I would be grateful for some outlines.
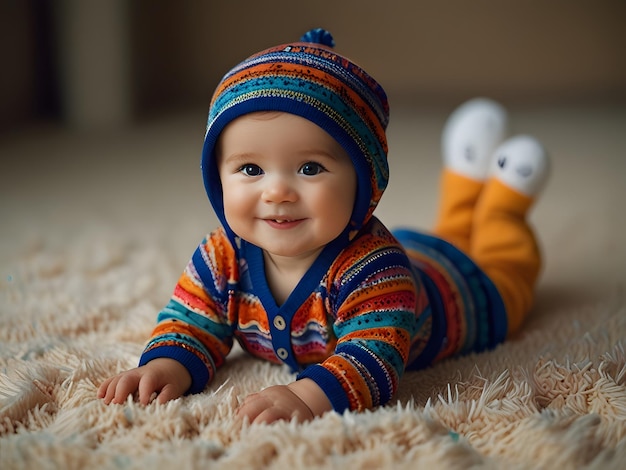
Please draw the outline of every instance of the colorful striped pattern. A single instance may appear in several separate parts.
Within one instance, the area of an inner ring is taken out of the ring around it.
[[[423,291],[415,282],[408,258],[396,241],[374,217],[353,243],[339,254],[317,284],[302,286],[310,295],[292,312],[279,311],[285,317],[291,349],[303,377],[311,377],[327,392],[337,410],[351,409],[360,410],[384,404],[395,394],[411,350],[419,339],[427,338],[430,332],[419,330],[429,323],[416,306],[426,311],[428,304]],[[205,239],[181,276],[170,302],[159,315],[158,323],[141,359],[142,364],[155,357],[173,357],[186,365],[193,378],[192,392],[201,391],[224,362],[235,337],[245,350],[257,357],[276,363],[284,362],[276,352],[276,337],[272,335],[271,323],[276,317],[276,305],[265,305],[259,292],[268,288],[264,285],[252,285],[246,258],[237,258],[224,231],[219,228]]]
[[[262,300],[270,294],[262,273],[250,271],[254,259],[245,257],[251,247],[244,242],[238,256],[223,229],[216,230],[204,240],[181,276],[170,301],[158,316],[158,323],[141,359],[141,365],[156,357],[172,357],[185,365],[194,379],[190,393],[201,391],[224,363],[235,338],[249,354],[271,362],[293,364],[278,353],[280,344],[285,344],[302,377],[314,379],[326,393],[337,411],[367,409],[387,403],[395,393],[404,370],[426,367],[441,358],[490,348],[503,341],[507,330],[507,321],[501,298],[487,277],[469,258],[445,241],[413,231],[395,231],[402,245],[373,217],[355,240],[332,261],[324,275],[314,283],[298,285],[304,300],[291,311]],[[276,328],[278,315],[284,320],[286,340]]]
[[[327,32],[322,35],[325,44],[299,42],[272,47],[248,58],[228,72],[218,85],[211,102],[202,157],[203,176],[209,198],[223,226],[233,241],[235,236],[230,230],[223,214],[222,191],[214,156],[214,149],[219,136],[227,124],[238,117],[256,111],[280,111],[299,115],[319,125],[340,143],[351,157],[357,173],[359,191],[349,230],[352,237],[369,220],[387,185],[388,176],[386,129],[389,117],[389,108],[386,95],[382,87],[360,67],[327,47],[333,43]],[[320,35],[309,35],[304,40],[316,40]]]
[[[436,354],[430,358],[422,357],[420,361],[436,361],[446,357],[489,349],[504,341],[507,330],[507,317],[502,298],[493,284],[483,271],[465,254],[446,241],[436,237],[410,230],[395,230],[393,233],[404,247],[415,269],[423,280],[431,302],[431,308],[440,311],[433,312],[433,317],[443,319],[440,322],[443,327],[440,348],[430,352]]]

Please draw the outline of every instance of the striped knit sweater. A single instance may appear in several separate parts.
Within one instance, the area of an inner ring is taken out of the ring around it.
[[[222,228],[214,231],[200,245],[180,278],[170,301],[158,316],[158,323],[140,361],[141,365],[157,357],[172,357],[184,364],[192,376],[191,393],[201,391],[224,363],[235,339],[252,355],[276,363],[285,363],[304,377],[312,378],[325,392],[336,410],[360,410],[384,404],[394,395],[408,359],[410,349],[420,336],[417,330],[426,322],[422,314],[427,303],[423,292],[416,283],[407,256],[392,235],[376,219],[372,219],[353,242],[328,263],[321,256],[300,282],[284,304],[277,307],[264,278],[261,249],[242,241],[238,259]]]
[[[264,275],[262,250],[242,240],[238,257],[223,229],[215,230],[201,243],[180,278],[170,301],[158,316],[158,323],[140,361],[140,366],[157,357],[172,357],[186,366],[193,380],[189,393],[201,392],[225,361],[235,338],[251,355],[276,363],[284,363],[300,373],[298,378],[311,378],[324,390],[336,411],[369,409],[387,403],[394,395],[407,364],[414,368],[426,367],[438,358],[491,346],[502,340],[489,323],[504,312],[492,307],[500,297],[489,291],[489,281],[467,257],[443,241],[413,232],[398,232],[412,259],[397,240],[376,218],[372,218],[352,242],[335,256],[320,256],[282,306],[275,304]]]

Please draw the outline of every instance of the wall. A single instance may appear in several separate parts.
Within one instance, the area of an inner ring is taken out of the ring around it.
[[[262,48],[295,39],[309,28],[322,26],[333,32],[338,50],[360,63],[385,86],[393,104],[403,102],[424,106],[449,105],[474,94],[486,94],[508,102],[539,103],[626,102],[626,62],[622,48],[626,41],[626,3],[621,0],[450,0],[358,1],[318,0],[314,2],[232,0],[226,1],[176,0],[58,0],[54,2],[4,0],[0,5],[0,51],[4,65],[0,78],[0,128],[50,113],[78,125],[89,123],[89,110],[105,109],[101,102],[116,103],[120,115],[110,112],[111,120],[122,122],[178,108],[206,107],[218,79],[236,62]],[[84,107],[84,113],[73,118],[69,108],[77,105]],[[105,4],[117,9],[103,17],[102,9]],[[70,19],[80,26],[68,37]],[[73,66],[74,78],[67,75]],[[81,95],[73,102],[71,94]]]
[[[215,2],[189,16],[183,46],[178,53],[189,56],[190,73],[184,78],[190,99],[200,97],[231,65],[260,48],[292,40],[311,27],[323,26],[335,35],[337,49],[361,63],[383,84],[392,97],[437,103],[479,93],[486,93],[508,99],[540,101],[612,100],[618,97],[623,99],[626,88],[626,59],[623,48],[626,43],[626,1],[543,0],[507,1],[488,0],[352,1],[291,2],[283,0],[268,2],[234,0],[226,2]]]

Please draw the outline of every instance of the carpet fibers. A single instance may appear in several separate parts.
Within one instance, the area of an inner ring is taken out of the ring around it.
[[[577,225],[585,236],[584,214],[574,208],[557,223],[553,219],[567,191],[546,194],[546,204],[537,215],[549,260],[546,276],[538,288],[537,304],[519,336],[491,351],[443,361],[426,370],[404,374],[399,393],[387,407],[359,414],[329,414],[305,424],[250,425],[236,421],[233,413],[243,396],[267,386],[289,382],[294,378],[286,368],[261,362],[236,349],[205,392],[160,405],[141,406],[130,399],[124,404],[105,406],[95,395],[104,378],[136,365],[158,310],[167,301],[178,275],[207,221],[188,217],[200,209],[184,205],[184,201],[204,201],[201,187],[184,188],[197,171],[196,144],[184,130],[196,117],[125,140],[102,139],[99,146],[45,132],[37,138],[4,141],[1,151],[45,155],[71,148],[76,155],[119,152],[124,165],[86,170],[79,159],[57,159],[59,178],[48,178],[44,159],[38,168],[41,197],[34,197],[26,164],[14,163],[4,184],[0,212],[3,220],[0,269],[0,468],[124,469],[219,468],[426,468],[447,469],[626,468],[626,297],[623,287],[623,253],[587,270],[613,269],[614,277],[602,295],[582,295],[569,263],[575,262],[583,244],[570,228]],[[189,172],[179,177],[166,165],[156,177],[125,160],[123,149],[130,153],[147,147],[153,158],[181,148],[191,154]],[[605,247],[615,250],[624,242],[607,233]],[[143,173],[146,188],[137,194],[136,183]],[[607,203],[615,215],[624,214],[617,204]],[[169,183],[150,187],[150,177]],[[99,178],[75,177],[95,172]],[[158,141],[164,128],[172,132]],[[617,218],[606,216],[610,227]]]

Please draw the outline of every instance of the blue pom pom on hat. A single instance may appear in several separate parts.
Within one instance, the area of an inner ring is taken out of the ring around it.
[[[319,44],[324,45],[333,49],[335,45],[332,35],[327,31],[322,28],[317,28],[308,31],[300,37],[300,42],[306,42]]]

